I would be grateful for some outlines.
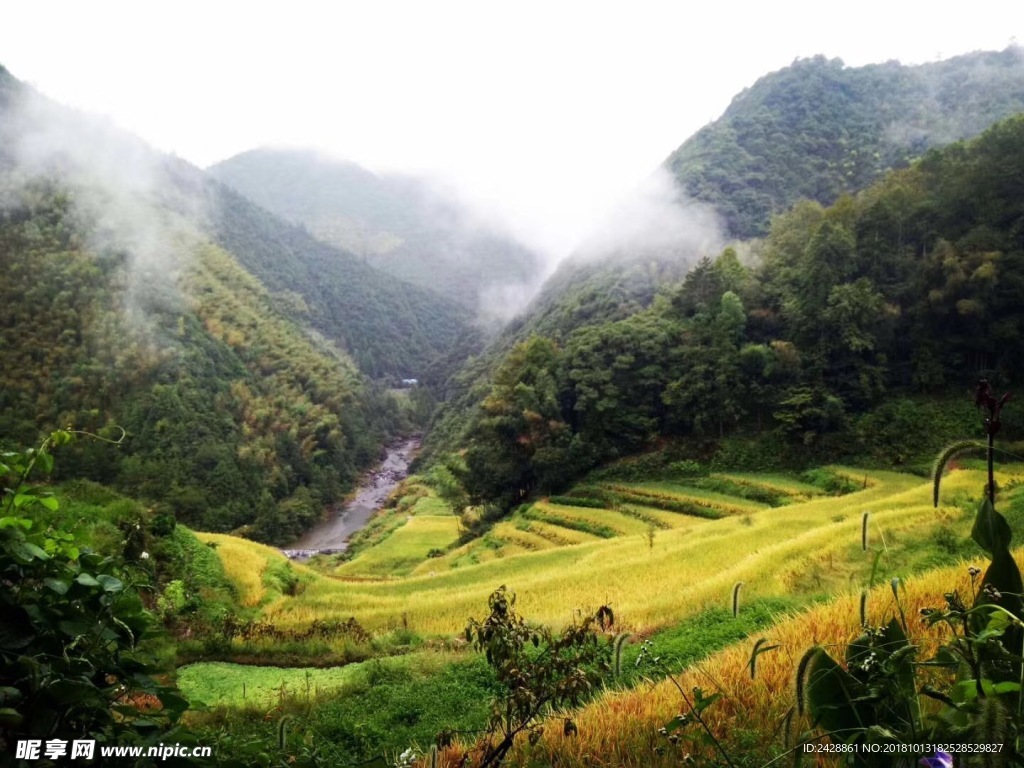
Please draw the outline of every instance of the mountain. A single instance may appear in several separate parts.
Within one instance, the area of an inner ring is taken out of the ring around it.
[[[536,333],[491,357],[486,371],[477,367],[461,407],[460,457],[449,462],[476,503],[488,504],[491,517],[535,494],[557,494],[594,466],[674,441],[681,473],[696,460],[724,468],[784,466],[872,458],[889,465],[919,460],[968,430],[977,415],[940,404],[987,379],[1001,392],[1019,383],[1024,358],[1024,114],[997,123],[973,140],[930,151],[907,169],[893,171],[867,189],[827,207],[805,200],[774,219],[757,265],[744,265],[733,248],[700,260],[681,283],[664,287],[649,307],[625,317],[587,323],[553,337]]]
[[[239,154],[208,168],[209,173],[268,210],[304,227],[318,239],[362,256],[371,265],[411,283],[434,290],[473,314],[493,312],[496,299],[507,306],[508,286],[525,292],[533,288],[543,268],[540,257],[482,220],[444,189],[426,180],[410,176],[372,173],[354,163],[336,160],[313,151],[262,148]]]
[[[36,444],[41,433],[66,424],[112,441],[125,432],[119,447],[88,438],[77,442],[60,458],[61,473],[111,483],[188,523],[209,530],[234,530],[265,541],[285,542],[320,517],[324,506],[345,495],[361,471],[374,462],[388,436],[409,428],[395,401],[366,376],[412,375],[442,356],[467,331],[457,311],[430,293],[381,274],[352,255],[315,240],[303,230],[269,214],[185,162],[161,154],[104,121],[53,104],[0,69],[0,345],[0,444],[15,446]]]
[[[274,216],[220,182],[204,179],[203,193],[208,212],[207,227],[218,244],[235,254],[241,263],[276,294],[285,312],[343,345],[366,374],[376,378],[415,378],[466,335],[476,335],[466,320],[464,311],[435,293],[390,276],[365,263],[363,259],[314,238],[304,228]]]
[[[682,279],[701,256],[718,253],[729,238],[766,237],[773,218],[804,197],[826,205],[872,184],[891,169],[905,167],[931,148],[978,134],[996,120],[1024,110],[1024,51],[1017,45],[1000,52],[980,52],[911,68],[894,62],[854,68],[818,55],[764,77],[735,97],[723,116],[684,141],[616,217],[641,221],[623,237],[621,222],[611,224],[597,241],[586,244],[557,268],[527,309],[510,323],[488,352],[450,382],[446,392],[456,405],[440,412],[435,437],[427,437],[427,453],[463,432],[467,412],[478,405],[500,359],[517,343],[536,333],[560,341],[575,331],[610,320],[623,319],[650,305],[661,287]],[[675,237],[649,238],[648,233],[676,232]]]
[[[784,211],[801,197],[829,205],[841,195],[862,189],[892,168],[903,167],[927,149],[976,135],[996,121],[1024,110],[1024,48],[1014,45],[1001,52],[979,52],[917,66],[904,66],[896,62],[847,68],[841,60],[821,56],[795,61],[791,66],[765,76],[735,97],[723,115],[686,140],[664,163],[688,195],[713,205],[725,219],[731,236],[742,239],[766,235],[772,215]]]

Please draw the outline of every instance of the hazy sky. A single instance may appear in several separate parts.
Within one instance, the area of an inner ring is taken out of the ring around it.
[[[101,2],[8,2],[0,29],[0,63],[56,100],[110,117],[156,146],[204,166],[259,145],[279,143],[319,146],[373,168],[443,173],[467,197],[551,253],[567,251],[615,200],[630,190],[696,129],[719,116],[738,91],[797,58],[822,53],[854,65],[891,59],[919,63],[978,49],[1001,49],[1023,33],[1024,9],[1018,0],[963,2],[700,2],[451,2],[434,0],[337,2]]]

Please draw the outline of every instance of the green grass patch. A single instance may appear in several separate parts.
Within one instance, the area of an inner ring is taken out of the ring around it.
[[[657,657],[671,669],[681,670],[728,646],[751,637],[755,633],[768,627],[788,614],[800,609],[811,602],[806,598],[779,597],[758,600],[748,605],[741,605],[737,617],[732,616],[731,608],[723,607],[708,608],[675,625],[655,633],[649,638],[652,642],[651,655]],[[641,676],[650,675],[650,671],[635,664],[640,648],[639,644],[629,644],[622,649],[622,680],[628,684],[636,684]]]
[[[606,503],[600,499],[585,496],[565,495],[560,496],[552,496],[547,499],[548,503],[564,506],[574,506],[576,507],[602,509],[607,507]]]
[[[801,474],[801,479],[830,495],[842,496],[863,489],[868,481],[866,475],[864,481],[860,482],[848,475],[827,467],[807,470]]]
[[[540,511],[536,504],[518,513],[524,518],[590,534],[597,537],[607,539],[619,536],[620,532],[610,526],[596,522],[572,517],[564,513],[560,514],[548,508]]]
[[[413,744],[425,750],[443,729],[473,731],[484,728],[489,712],[488,705],[496,690],[493,674],[482,657],[425,652],[396,659],[378,659],[335,670],[285,670],[262,667],[216,667],[201,665],[179,671],[179,684],[187,695],[195,698],[221,696],[222,705],[211,711],[190,716],[190,724],[200,738],[226,731],[248,737],[257,736],[276,743],[278,723],[283,715],[293,715],[285,752],[294,752],[305,741],[317,744],[329,765],[350,765],[386,755],[391,765],[395,756]],[[270,706],[278,708],[272,719],[264,716]],[[260,700],[253,701],[258,680]],[[244,681],[247,699],[240,698]]]
[[[201,662],[179,668],[177,672],[177,684],[194,705],[243,707],[247,706],[270,707],[290,698],[310,699],[329,691],[335,691],[353,683],[361,673],[361,663],[329,668],[297,668],[247,665],[224,662]],[[396,659],[381,659],[380,664],[393,666]],[[402,664],[408,663],[403,659],[397,659]]]
[[[420,497],[410,511],[411,514],[416,515],[451,516],[453,513],[450,507],[441,499],[432,495]]]

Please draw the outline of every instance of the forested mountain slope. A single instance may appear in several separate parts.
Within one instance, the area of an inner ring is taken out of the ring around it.
[[[472,333],[463,310],[435,293],[387,275],[357,257],[312,237],[306,230],[266,212],[235,191],[218,182],[206,179],[204,185],[209,231],[218,244],[235,254],[240,262],[280,298],[280,306],[299,321],[307,323],[343,345],[366,375],[376,378],[420,377],[426,367],[449,351],[466,333]]]
[[[590,324],[552,339],[539,333],[516,345],[475,379],[469,422],[460,422],[469,443],[464,481],[472,496],[510,507],[533,491],[553,492],[594,464],[650,447],[662,438],[689,438],[694,450],[733,434],[761,435],[771,445],[757,460],[768,465],[810,448],[819,459],[849,451],[899,463],[945,426],[900,395],[964,391],[982,375],[1008,387],[1020,379],[1024,363],[1024,115],[997,124],[973,141],[931,151],[910,168],[894,172],[856,197],[843,197],[828,209],[807,200],[774,220],[759,265],[744,266],[731,248],[704,260],[649,308],[625,318]]]
[[[428,363],[463,331],[460,319],[440,301],[384,275],[267,214],[181,161],[163,156],[108,124],[50,103],[0,69],[0,356],[0,442],[28,446],[53,427],[70,425],[113,438],[128,433],[119,448],[83,440],[60,459],[61,472],[115,484],[189,523],[211,530],[240,530],[263,540],[286,541],[320,516],[324,506],[347,491],[357,474],[375,460],[386,437],[405,427],[392,400],[367,380],[345,349],[366,361],[371,373],[403,373]]]
[[[472,314],[493,311],[496,297],[508,286],[530,289],[538,280],[542,266],[540,258],[507,235],[486,224],[451,195],[420,178],[390,174],[375,174],[353,163],[336,160],[309,150],[290,150],[263,148],[236,155],[209,168],[208,172],[258,204],[292,222],[303,224],[316,238],[362,256],[371,266],[439,293]]]
[[[701,255],[716,254],[729,236],[743,238],[768,234],[771,218],[805,197],[829,205],[842,193],[859,191],[893,167],[904,165],[933,147],[978,133],[997,119],[1024,109],[1024,58],[1018,46],[999,53],[976,53],[918,67],[905,67],[894,62],[852,69],[819,56],[766,76],[736,98],[723,116],[687,140],[651,178],[654,188],[664,187],[659,177],[670,174],[672,191],[661,190],[655,202],[662,210],[654,230],[678,226],[684,246],[670,240],[656,248],[642,242],[602,250],[597,242],[563,262],[522,315],[514,319],[486,353],[450,381],[444,391],[452,404],[443,408],[426,446],[428,454],[464,432],[467,415],[483,401],[500,359],[515,344],[537,333],[561,343],[575,331],[628,317],[649,306],[660,289],[683,278]],[[711,209],[718,213],[719,237],[713,237],[716,221]]]
[[[894,61],[860,67],[845,67],[841,60],[818,57],[796,61],[789,67],[765,76],[736,97],[722,116],[685,141],[665,162],[689,196],[714,205],[726,220],[730,234],[740,239],[767,235],[771,215],[785,210],[802,197],[830,205],[842,194],[861,190],[891,168],[901,167],[927,149],[976,135],[994,122],[1024,109],[1024,48],[1014,45],[1001,52],[979,52],[918,66],[904,66]]]

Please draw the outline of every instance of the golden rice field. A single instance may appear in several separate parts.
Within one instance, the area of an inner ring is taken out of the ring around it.
[[[754,473],[716,473],[716,476],[740,485],[746,485],[763,487],[801,501],[823,495],[823,491],[815,486],[795,479],[766,474]]]
[[[964,521],[964,512],[955,506],[932,509],[930,482],[896,472],[847,470],[863,489],[840,497],[817,496],[774,508],[736,497],[721,503],[734,508],[721,519],[703,519],[659,509],[659,519],[669,526],[677,519],[678,526],[650,531],[650,524],[621,511],[535,504],[536,519],[515,518],[498,524],[483,540],[409,567],[407,576],[381,578],[325,576],[295,565],[309,583],[298,596],[275,596],[260,607],[260,615],[284,627],[304,626],[312,621],[355,618],[370,631],[405,625],[423,636],[461,633],[468,617],[483,614],[489,593],[504,584],[518,595],[518,609],[531,619],[555,625],[565,623],[577,609],[591,610],[608,603],[629,628],[643,630],[674,623],[710,605],[726,602],[735,582],[743,581],[745,598],[792,593],[795,586],[807,585],[810,572],[828,589],[865,579],[868,567],[859,552],[862,514],[870,511],[871,535],[891,542],[943,522]],[[217,540],[224,565],[247,605],[259,605],[262,598],[259,574],[272,559],[284,557],[272,549],[230,537],[203,536],[204,540]],[[985,479],[979,471],[958,471],[944,481],[944,498],[978,498]],[[571,513],[577,523],[604,525],[615,533],[606,539],[562,525]],[[693,496],[692,491],[659,485],[640,489],[663,495]],[[391,543],[394,557],[417,546],[410,528],[407,542],[400,538]],[[357,571],[360,559],[375,557],[372,547],[345,566]],[[1009,482],[1014,475],[1001,471],[1000,482]],[[431,532],[440,541],[445,532],[435,528]],[[811,494],[804,487],[793,494]],[[715,494],[698,494],[706,501]]]
[[[478,564],[528,552],[622,536],[647,535],[652,527],[656,530],[691,528],[704,516],[720,517],[731,514],[747,515],[765,508],[767,504],[703,489],[668,483],[602,483],[595,485],[581,485],[575,495],[586,497],[593,494],[617,496],[617,501],[607,500],[601,510],[543,499],[495,526],[482,538],[452,549],[441,558],[421,564],[413,570],[414,574],[435,574],[440,570]],[[769,490],[789,501],[805,501],[825,493],[814,486],[786,477],[745,473],[716,473],[713,477],[720,478],[740,487],[755,487]],[[704,511],[698,516],[670,509],[681,502],[693,511]]]
[[[659,482],[628,483],[605,484],[610,491],[627,493],[632,496],[648,499],[655,503],[660,500],[689,502],[699,507],[715,510],[725,514],[740,514],[759,511],[768,508],[767,504],[671,483]]]
[[[447,548],[458,536],[458,522],[456,516],[448,515],[417,515],[410,518],[380,543],[368,549],[359,556],[335,569],[334,574],[339,577],[351,576],[389,578],[403,576],[428,559],[429,552]]]
[[[703,715],[717,737],[734,756],[759,757],[753,764],[764,764],[784,748],[780,726],[795,703],[795,667],[804,653],[813,643],[836,647],[836,655],[841,655],[842,647],[859,634],[859,594],[849,594],[825,605],[819,606],[778,623],[748,641],[728,647],[674,678],[687,693],[700,686],[706,695],[723,694]],[[563,768],[605,766],[628,768],[655,768],[681,765],[683,756],[689,753],[700,766],[713,756],[709,747],[696,742],[697,730],[681,730],[682,741],[673,747],[657,730],[687,709],[669,678],[625,691],[606,692],[573,715],[579,734],[566,738],[561,720],[551,721],[537,745],[520,742],[509,763],[515,765],[557,765]],[[911,640],[921,646],[923,658],[943,640],[943,627],[925,628],[919,618],[920,608],[945,606],[943,593],[957,589],[963,594],[971,594],[966,562],[907,579],[900,600],[908,621]],[[887,623],[897,612],[894,596],[887,583],[871,591],[867,611],[868,623],[877,627]],[[749,661],[754,642],[761,637],[780,648],[758,656],[756,679],[751,680]],[[440,764],[453,766],[464,749],[451,748]],[[792,734],[810,726],[794,717]],[[836,761],[820,760],[812,765],[836,765]],[[1024,561],[1024,548],[1016,551],[1018,562]]]
[[[263,577],[269,562],[279,559],[286,559],[277,549],[244,539],[224,534],[201,533],[197,532],[196,536],[204,543],[214,545],[237,591],[239,603],[244,607],[256,607],[262,602],[267,592]]]

